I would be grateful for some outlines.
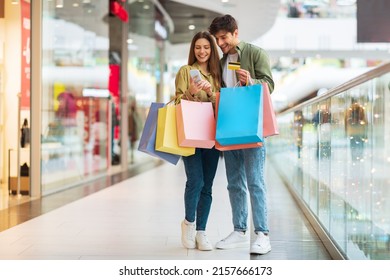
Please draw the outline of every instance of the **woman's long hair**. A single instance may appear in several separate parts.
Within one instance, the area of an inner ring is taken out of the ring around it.
[[[221,72],[220,65],[219,61],[220,59],[216,43],[214,39],[211,34],[207,31],[202,31],[195,34],[192,40],[189,53],[188,61],[188,65],[192,65],[193,64],[197,61],[194,50],[196,41],[203,38],[209,41],[211,50],[210,57],[208,61],[208,70],[212,76],[214,81],[214,85],[218,92],[221,86]]]

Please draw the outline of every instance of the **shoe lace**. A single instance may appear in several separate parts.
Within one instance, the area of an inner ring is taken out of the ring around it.
[[[220,241],[224,241],[224,242],[230,239],[234,238],[235,232],[230,233],[226,238],[225,238]]]
[[[256,240],[255,245],[262,247],[264,247],[268,246],[269,241],[267,236],[265,235],[258,235],[257,239]]]
[[[208,245],[209,241],[205,233],[199,233],[198,236],[199,241],[203,243],[207,243]]]
[[[195,234],[194,225],[187,225],[186,235],[187,239],[190,239],[191,240],[195,238]]]

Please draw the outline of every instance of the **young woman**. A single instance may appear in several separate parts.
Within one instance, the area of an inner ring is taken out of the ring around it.
[[[181,224],[182,234],[182,242],[183,246],[189,249],[212,250],[212,245],[208,239],[205,232],[207,222],[212,202],[212,187],[219,159],[219,151],[214,148],[210,149],[196,148],[195,154],[187,157],[183,157],[184,166],[187,178],[184,197],[185,209],[185,218]],[[198,32],[193,38],[189,52],[188,64],[181,67],[176,76],[175,84],[176,88],[176,99],[178,103],[182,99],[194,101],[209,102],[215,103],[215,92],[219,91],[221,84],[221,78],[219,62],[219,56],[216,44],[213,38],[208,31]],[[190,73],[190,69],[196,69],[200,71],[201,79],[196,81],[191,78]]]

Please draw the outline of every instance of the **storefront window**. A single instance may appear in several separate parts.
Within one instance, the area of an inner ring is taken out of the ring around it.
[[[9,205],[7,205],[11,200],[7,198],[9,194],[18,194],[26,195],[30,193],[29,175],[30,165],[30,36],[31,32],[30,11],[30,0],[22,0],[20,1],[0,1],[0,187],[0,209]]]
[[[42,45],[43,58],[42,81],[42,144],[41,154],[42,178],[42,193],[45,194],[77,184],[87,179],[93,178],[106,171],[109,166],[109,156],[110,148],[107,144],[111,136],[110,126],[111,112],[111,101],[108,92],[109,68],[108,56],[109,46],[107,17],[108,17],[108,4],[106,0],[84,2],[63,1],[63,5],[57,5],[55,1],[43,1],[43,16]]]

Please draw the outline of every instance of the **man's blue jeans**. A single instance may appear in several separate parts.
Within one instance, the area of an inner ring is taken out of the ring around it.
[[[265,154],[265,147],[264,147],[228,151],[224,152],[227,179],[229,195],[232,211],[233,223],[235,231],[247,231],[248,206],[247,195],[247,189],[249,193],[251,204],[253,223],[255,228],[255,232],[261,232],[268,233],[267,209],[266,190],[264,176]]]
[[[194,222],[196,219],[196,230],[205,230],[212,202],[212,188],[213,182],[216,172],[220,154],[220,152],[214,148],[208,149],[196,148],[195,154],[187,157],[182,157],[184,163],[187,179],[184,196],[185,208],[185,219],[190,222]]]

